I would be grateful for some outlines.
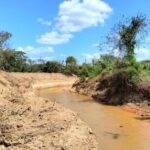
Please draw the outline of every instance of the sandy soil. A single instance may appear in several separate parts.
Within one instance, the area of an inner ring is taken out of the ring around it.
[[[32,73],[30,74],[14,73],[10,73],[0,72],[0,135],[0,150],[25,150],[27,149],[32,150],[36,150],[40,149],[45,150],[98,150],[98,144],[92,131],[83,121],[81,121],[77,114],[67,109],[51,100],[52,101],[38,97],[33,91],[37,88],[40,88],[56,86],[65,86],[70,87],[77,78],[71,77],[67,77],[63,75],[59,74],[44,74],[40,73],[36,74]]]

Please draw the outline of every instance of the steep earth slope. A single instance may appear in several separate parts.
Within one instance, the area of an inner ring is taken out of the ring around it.
[[[67,77],[63,75],[59,74],[32,74],[10,73],[0,72],[0,135],[0,150],[27,150],[25,149],[33,150],[37,150],[39,149],[46,150],[98,150],[99,149],[94,135],[90,128],[83,122],[79,118],[77,114],[52,101],[45,99],[41,98],[34,94],[33,88],[40,88],[45,86],[70,86],[76,79],[71,77]]]

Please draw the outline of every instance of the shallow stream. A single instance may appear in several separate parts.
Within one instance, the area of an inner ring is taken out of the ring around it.
[[[41,96],[49,99],[54,100],[59,103],[72,110],[78,113],[81,119],[87,123],[92,129],[97,137],[100,147],[101,150],[150,150],[150,125],[149,121],[144,121],[138,120],[134,114],[127,112],[118,107],[108,106],[98,103],[86,96],[84,96],[61,89],[55,88],[51,88],[47,89],[43,89],[38,91],[39,96]]]

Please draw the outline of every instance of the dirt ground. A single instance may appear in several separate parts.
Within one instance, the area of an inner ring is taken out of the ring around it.
[[[17,73],[10,73],[0,72],[0,135],[0,150],[27,150],[25,149],[34,150],[40,150],[38,149],[47,150],[98,150],[99,148],[96,138],[94,134],[90,128],[82,121],[80,119],[77,114],[66,108],[58,104],[53,100],[49,100],[38,97],[33,91],[37,88],[40,88],[56,86],[65,86],[70,87],[76,79],[75,77],[67,77],[63,75],[59,74],[53,74],[31,73],[27,74]]]

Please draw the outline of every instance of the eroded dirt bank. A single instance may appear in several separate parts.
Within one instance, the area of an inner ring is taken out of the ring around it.
[[[0,72],[0,135],[0,150],[25,150],[27,149],[32,150],[36,150],[40,149],[47,150],[99,150],[98,145],[96,141],[95,136],[89,127],[83,122],[79,118],[77,114],[65,108],[58,104],[53,100],[52,101],[36,96],[33,91],[33,88],[43,88],[46,83],[47,88],[48,87],[61,85],[66,86],[70,86],[77,79],[73,78],[64,76],[60,74],[30,74],[12,73],[8,73]]]
[[[150,82],[143,81],[139,83],[136,87],[131,87],[129,86],[127,87],[116,81],[115,80],[115,75],[113,76],[108,76],[110,75],[102,77],[100,76],[99,76],[93,79],[86,80],[82,81],[83,80],[79,80],[72,86],[74,87],[74,91],[78,92],[78,93],[90,96],[96,100],[96,101],[109,105],[122,105],[122,107],[124,110],[136,113],[138,115],[139,119],[150,119]]]

